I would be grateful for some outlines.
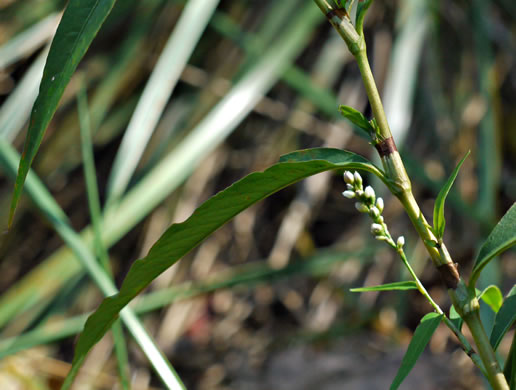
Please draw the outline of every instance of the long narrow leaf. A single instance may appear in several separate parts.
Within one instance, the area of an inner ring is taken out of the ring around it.
[[[93,39],[111,10],[116,0],[83,0],[79,1],[70,1],[63,15],[50,48],[41,83],[39,93],[33,108],[26,140],[15,183],[9,215],[9,225],[11,225],[15,210],[27,175],[33,160],[38,150],[47,127],[56,110],[65,88],[78,64],[86,52]]]
[[[458,164],[442,188],[438,195],[434,205],[433,224],[434,233],[435,233],[438,239],[442,238],[444,233],[445,226],[444,207],[446,198],[456,178],[461,167],[465,160],[469,156],[470,152],[469,150],[466,154]]]
[[[491,260],[499,254],[516,244],[516,203],[514,203],[494,228],[481,248],[474,265],[472,275],[470,279],[470,286],[474,286],[482,270],[488,263]]]
[[[490,336],[490,341],[492,346],[496,349],[505,334],[512,325],[516,320],[516,295],[512,295],[505,299],[503,304],[497,314],[495,318],[495,322]]]
[[[421,320],[415,332],[404,357],[400,368],[389,390],[396,390],[406,377],[414,366],[417,360],[427,345],[442,319],[442,315],[433,312],[425,315]]]
[[[337,169],[353,169],[364,170],[382,175],[378,169],[366,159],[353,153],[334,149],[317,149],[303,151],[284,156],[280,162],[263,172],[252,173],[202,204],[185,222],[172,225],[153,246],[146,257],[135,262],[129,271],[118,294],[105,299],[93,315],[88,319],[84,331],[78,341],[72,367],[66,382],[70,384],[88,352],[103,336],[116,318],[118,312],[146,287],[158,276],[194,248],[208,236],[236,215],[257,202],[287,186],[309,176],[325,171]],[[294,160],[300,156],[308,161],[286,162]]]
[[[355,288],[349,290],[352,292],[359,292],[380,291],[384,291],[401,290],[401,291],[417,289],[417,284],[413,281],[400,281],[402,282],[397,282],[380,285],[367,287]]]

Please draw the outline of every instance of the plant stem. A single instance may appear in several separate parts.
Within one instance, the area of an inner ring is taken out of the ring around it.
[[[377,132],[377,138],[373,142],[380,155],[386,176],[390,184],[389,189],[400,200],[440,274],[456,309],[470,329],[478,348],[478,352],[484,364],[488,380],[494,390],[509,390],[509,386],[502,372],[479,317],[479,305],[474,292],[469,289],[461,278],[444,244],[438,242],[420,209],[412,193],[410,180],[392,137],[385,113],[367,57],[365,40],[362,33],[359,37],[353,27],[354,34],[349,34],[349,27],[350,21],[348,15],[333,9],[325,0],[314,0],[320,9],[343,38],[351,52],[356,58],[374,116],[379,128]]]

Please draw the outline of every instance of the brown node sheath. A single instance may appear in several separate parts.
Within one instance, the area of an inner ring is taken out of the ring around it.
[[[345,9],[344,9],[336,8],[338,9],[333,9],[329,11],[326,15],[326,16],[331,22],[331,19],[335,16],[336,16],[340,19],[342,19],[348,15]]]
[[[398,150],[397,149],[394,140],[391,136],[375,145],[375,146],[381,158],[389,155],[393,153]]]
[[[442,264],[437,267],[443,282],[447,288],[456,289],[458,284],[460,280],[458,269],[458,264],[446,263],[447,264]]]

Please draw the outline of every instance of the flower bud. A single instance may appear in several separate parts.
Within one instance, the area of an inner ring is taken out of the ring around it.
[[[374,189],[370,186],[367,186],[365,189],[364,193],[367,198],[370,199],[372,204],[374,204],[375,200],[375,193]]]
[[[375,223],[374,222],[371,226],[371,233],[375,234],[373,235],[378,235],[382,233],[383,231],[384,230],[382,225]]]
[[[342,193],[343,196],[349,199],[351,199],[355,198],[355,192],[353,191],[347,190]]]
[[[371,206],[369,210],[369,215],[376,221],[380,216],[380,212],[376,206]]]
[[[398,236],[397,242],[397,246],[398,248],[402,248],[403,247],[405,243],[405,239],[404,236],[400,236],[399,238]]]
[[[346,187],[349,191],[350,190],[354,191],[354,186],[350,184],[347,184]]]
[[[362,185],[362,179],[360,175],[356,170],[354,173],[354,180],[357,187],[361,187]]]
[[[343,175],[344,181],[349,185],[353,185],[354,181],[354,175],[349,171],[345,171]]]
[[[382,213],[384,209],[384,203],[383,198],[379,197],[378,197],[376,201],[376,206],[378,209],[380,213]]]
[[[356,202],[355,205],[356,208],[359,212],[366,213],[369,211],[369,208],[364,204],[360,202]]]

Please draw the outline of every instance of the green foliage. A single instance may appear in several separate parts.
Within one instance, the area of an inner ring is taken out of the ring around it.
[[[71,1],[64,12],[50,49],[41,82],[38,96],[32,110],[29,127],[22,157],[19,167],[14,189],[9,216],[9,225],[11,224],[18,201],[21,195],[26,177],[43,138],[45,131],[56,110],[65,88],[77,66],[117,0],[85,0],[83,1]]]
[[[376,133],[374,128],[361,112],[351,107],[343,105],[340,105],[339,108],[340,113],[348,120],[352,123],[359,128],[364,131],[368,139],[370,139]]]
[[[404,357],[402,363],[394,380],[389,390],[396,390],[406,377],[414,366],[417,360],[427,345],[442,319],[443,316],[433,312],[425,315],[421,320],[415,332]]]
[[[480,294],[478,298],[483,300],[486,304],[490,306],[495,313],[498,312],[503,303],[503,296],[498,286],[494,285],[490,285],[482,292]]]
[[[512,325],[516,320],[516,295],[512,295],[507,297],[503,303],[495,318],[495,322],[490,336],[490,341],[492,346],[496,349],[503,337]]]
[[[435,202],[434,208],[433,219],[433,229],[435,234],[439,240],[443,238],[445,226],[444,207],[446,198],[456,178],[461,167],[465,160],[469,156],[470,152],[469,150],[456,167],[444,185],[439,193]]]
[[[395,282],[381,285],[367,287],[355,288],[349,290],[352,292],[359,292],[380,291],[387,291],[398,290],[402,291],[411,290],[417,289],[417,284],[413,281],[403,281],[399,282]]]
[[[474,265],[472,275],[470,279],[470,286],[474,286],[483,268],[495,257],[515,244],[516,244],[516,203],[514,203],[494,228],[481,248]]]
[[[265,171],[252,173],[211,198],[202,205],[185,222],[172,225],[153,246],[146,257],[135,262],[127,274],[118,294],[105,299],[86,323],[83,334],[79,337],[71,370],[66,381],[67,387],[71,384],[89,350],[99,341],[111,326],[120,311],[158,276],[201,242],[208,236],[236,215],[250,206],[285,187],[311,175],[330,170],[341,169],[365,170],[383,177],[382,172],[366,159],[353,153],[336,149],[309,149],[288,154],[282,157],[281,162],[269,168]]]

